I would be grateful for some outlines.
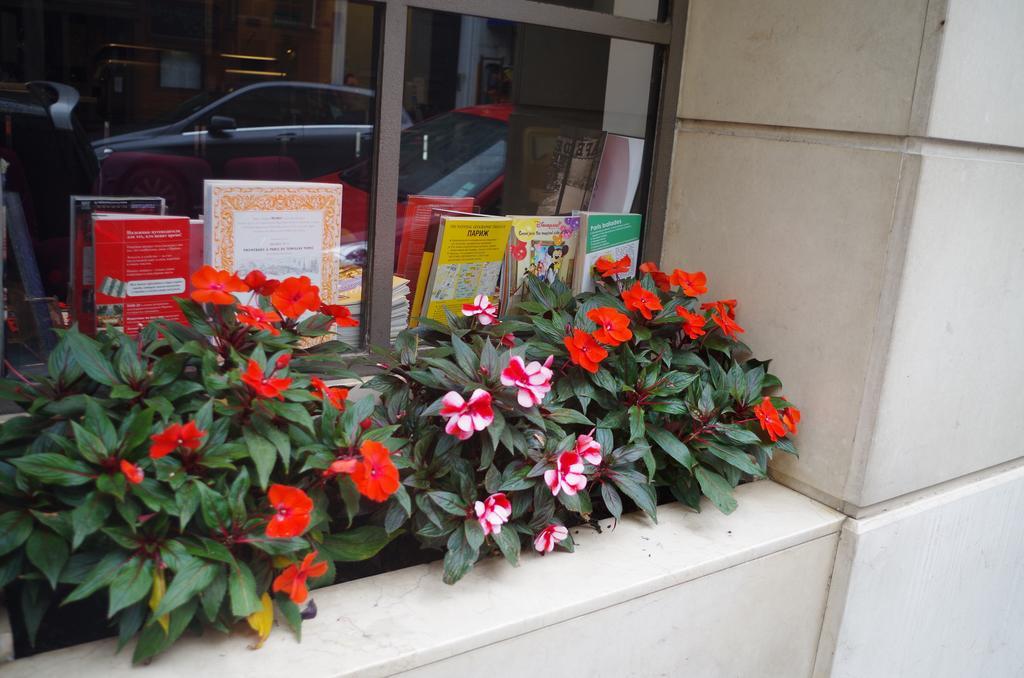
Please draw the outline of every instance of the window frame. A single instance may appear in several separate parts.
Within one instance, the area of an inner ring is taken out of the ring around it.
[[[364,284],[364,340],[369,344],[386,345],[390,343],[391,300],[397,218],[394,206],[398,188],[404,69],[409,11],[419,9],[477,16],[582,32],[655,45],[655,64],[660,64],[660,73],[652,73],[652,96],[650,110],[652,116],[653,142],[645,152],[650,154],[645,163],[650,168],[641,251],[641,258],[658,261],[662,250],[682,67],[683,47],[688,0],[665,0],[667,16],[664,21],[649,21],[554,5],[534,0],[376,0],[375,5],[383,14],[381,38],[379,42],[374,147],[368,223],[368,260],[364,278],[369,284]]]

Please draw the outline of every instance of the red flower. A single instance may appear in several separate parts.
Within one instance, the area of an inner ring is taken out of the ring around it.
[[[318,286],[312,285],[308,276],[288,277],[278,285],[271,296],[271,302],[276,309],[285,316],[291,318],[297,318],[307,311],[317,311],[321,305]]]
[[[263,371],[255,360],[249,359],[247,369],[240,379],[258,395],[265,398],[277,398],[284,401],[282,392],[288,388],[292,382],[292,378],[274,378],[270,376],[264,376]]]
[[[129,483],[136,484],[141,483],[144,477],[144,471],[136,465],[126,460],[120,460],[120,468]]]
[[[690,312],[678,305],[676,309],[677,314],[683,319],[682,331],[691,339],[695,339],[705,334],[704,326],[707,319],[702,315]]]
[[[600,445],[592,436],[584,434],[578,435],[574,450],[582,458],[589,463],[595,466],[599,466],[602,461],[602,450]]]
[[[519,356],[513,356],[510,360],[509,365],[501,372],[500,379],[503,385],[517,387],[517,400],[522,407],[530,407],[540,404],[551,389],[551,380],[553,373],[550,367],[553,361],[553,356],[549,356],[543,365],[537,361],[533,361],[528,364]]]
[[[672,284],[680,286],[685,295],[695,297],[707,292],[706,282],[708,277],[702,272],[688,273],[680,269],[675,269],[672,274],[670,280]]]
[[[244,292],[248,289],[244,282],[238,278],[237,274],[215,269],[211,266],[205,265],[192,274],[191,282],[194,289],[190,298],[199,303],[212,303],[218,305],[230,305],[236,302],[233,292]]]
[[[269,501],[274,512],[266,528],[266,536],[272,538],[289,538],[301,535],[309,525],[311,519],[310,514],[313,509],[313,502],[304,491],[298,488],[277,484],[273,484],[268,491]]]
[[[639,267],[639,272],[650,274],[657,287],[664,292],[669,292],[671,288],[671,284],[669,276],[660,270],[654,262],[644,262]]]
[[[563,338],[563,342],[569,352],[571,361],[592,373],[596,373],[602,360],[607,357],[608,353],[590,334],[578,329],[573,329],[570,336]]]
[[[257,307],[245,305],[240,305],[236,313],[236,320],[241,323],[260,330],[268,330],[272,335],[276,336],[281,333],[272,323],[281,321],[283,319],[278,314],[272,311],[264,311]]]
[[[552,552],[558,542],[565,540],[568,536],[568,529],[562,525],[550,524],[534,537],[534,547],[539,553],[543,554]]]
[[[317,398],[323,400],[325,399],[332,403],[337,410],[344,410],[345,406],[345,402],[349,394],[349,390],[344,388],[329,387],[323,380],[317,377],[311,377],[311,385],[318,390],[312,394]]]
[[[198,428],[192,420],[184,424],[171,424],[162,433],[151,435],[150,458],[157,459],[163,457],[180,448],[184,448],[193,451],[200,447],[206,432]]]
[[[727,315],[731,318],[735,318],[735,311],[738,304],[737,300],[733,299],[728,299],[705,303],[700,306],[701,310],[710,310],[714,309],[723,315]]]
[[[574,451],[565,451],[558,456],[555,469],[550,469],[544,472],[544,481],[551,491],[554,497],[561,491],[570,496],[574,495],[585,488],[587,481],[584,471],[583,459]]]
[[[366,439],[360,446],[360,452],[363,458],[361,463],[352,474],[352,478],[359,492],[373,501],[382,502],[396,492],[400,483],[398,470],[391,459],[391,453],[385,446],[378,442]]]
[[[264,286],[268,281],[264,273],[258,270],[251,270],[243,279],[243,281],[251,291],[261,294],[267,294],[262,291]]]
[[[631,268],[631,258],[627,255],[618,260],[614,260],[610,257],[606,256],[598,259],[594,265],[599,274],[603,277],[609,277],[613,278],[620,275],[628,275]]]
[[[645,319],[649,320],[653,318],[653,312],[661,310],[663,307],[657,295],[643,287],[640,282],[635,282],[629,290],[624,290],[621,295],[627,309],[633,311],[638,311]]]
[[[491,394],[483,389],[475,389],[467,402],[456,391],[449,391],[443,398],[443,406],[439,414],[443,417],[449,417],[444,431],[460,440],[467,440],[472,436],[474,431],[483,431],[494,422]]]
[[[512,505],[504,493],[491,494],[484,502],[476,501],[474,505],[474,511],[485,535],[501,533],[501,526],[508,522],[512,512]]]
[[[360,462],[354,459],[348,458],[344,459],[337,459],[331,463],[327,469],[323,471],[323,477],[329,477],[340,474],[352,474],[359,468]]]
[[[781,418],[784,425],[788,428],[791,433],[796,434],[798,431],[797,426],[801,418],[800,410],[794,407],[788,407],[782,413]]]
[[[342,305],[333,305],[323,304],[320,308],[320,313],[333,317],[336,324],[343,327],[356,327],[360,324],[356,319],[352,318],[350,309],[346,306]]]
[[[303,603],[309,594],[306,583],[307,579],[315,579],[324,575],[328,570],[328,563],[324,562],[312,564],[319,552],[314,552],[307,554],[300,565],[293,564],[289,566],[276,577],[272,585],[272,591],[277,592],[287,592],[290,599],[297,604]]]
[[[722,313],[720,309],[713,313],[711,319],[722,331],[728,338],[735,339],[736,333],[743,333],[745,330],[736,323],[732,317],[726,313]]]
[[[765,395],[761,404],[754,407],[754,412],[758,419],[762,429],[766,431],[773,442],[786,435],[786,428],[778,412],[771,402],[770,398]]]
[[[476,296],[471,304],[463,304],[462,309],[462,315],[469,317],[476,316],[481,325],[490,325],[498,322],[497,307],[490,302],[489,298],[485,295],[481,294]]]
[[[587,312],[587,318],[593,321],[598,327],[593,334],[594,338],[598,341],[609,346],[616,346],[631,339],[633,335],[629,328],[630,322],[629,317],[610,307],[598,307]]]

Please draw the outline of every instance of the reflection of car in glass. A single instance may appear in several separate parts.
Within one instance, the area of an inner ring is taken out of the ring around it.
[[[494,212],[500,209],[506,165],[508,122],[514,106],[509,103],[466,107],[439,115],[404,129],[401,134],[398,191],[398,209],[399,219],[396,243],[401,239],[403,205],[410,195],[471,196],[482,212]],[[337,178],[345,187],[343,194],[343,242],[366,240],[367,232],[368,196],[373,164],[365,161],[337,174]]]
[[[166,124],[97,141],[92,144],[101,164],[101,191],[108,194],[161,195],[167,199],[170,212],[196,214],[201,210],[203,178],[309,180],[346,168],[369,154],[375,103],[373,91],[356,87],[287,81],[276,81],[249,85],[210,102],[211,94],[189,100],[164,117]]]

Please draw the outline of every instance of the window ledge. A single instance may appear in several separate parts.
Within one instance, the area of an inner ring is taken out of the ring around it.
[[[216,633],[186,638],[146,669],[147,678],[177,678],[186,669],[192,677],[301,675],[305,678],[340,678],[344,676],[387,675],[413,669],[619,604],[837,533],[845,516],[768,480],[738,488],[739,509],[728,517],[709,506],[699,515],[675,504],[660,507],[657,527],[637,512],[601,534],[585,529],[573,529],[576,554],[557,552],[542,558],[524,549],[522,566],[514,568],[496,557],[484,561],[454,587],[441,582],[441,562],[422,565],[313,591],[319,611],[317,618],[303,624],[303,642],[299,644],[289,630],[278,625],[261,651],[246,650],[253,637],[239,632],[227,638]],[[129,649],[114,658],[114,641],[99,641],[16,661],[3,667],[4,676],[82,675],[131,676]]]

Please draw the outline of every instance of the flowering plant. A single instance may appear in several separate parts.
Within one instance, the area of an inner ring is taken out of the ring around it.
[[[194,274],[192,299],[180,301],[188,324],[155,321],[133,338],[112,330],[95,341],[73,330],[64,332],[39,383],[3,382],[0,394],[24,405],[29,414],[3,424],[0,438],[0,587],[17,580],[25,626],[34,634],[50,599],[77,600],[105,590],[122,645],[137,634],[135,660],[144,660],[169,647],[189,625],[227,630],[244,619],[264,640],[276,610],[297,632],[310,588],[332,582],[336,563],[366,559],[406,529],[427,547],[444,550],[444,580],[454,584],[488,551],[518,565],[523,544],[542,555],[574,548],[569,528],[636,506],[656,521],[658,499],[673,497],[697,510],[704,495],[725,513],[734,510],[733,488],[746,477],[762,477],[775,451],[791,453],[801,413],[775,391],[781,384],[740,340],[734,299],[700,303],[707,281],[703,273],[662,272],[652,263],[641,264],[639,278],[628,278],[629,260],[600,262],[596,292],[575,296],[563,285],[529,277],[527,299],[502,318],[489,298],[478,297],[443,324],[422,318],[417,328],[400,333],[393,347],[371,348],[378,373],[365,384],[382,398],[349,400],[347,391],[305,374],[312,370],[346,374],[334,343],[301,348],[336,324],[353,324],[344,306],[324,306],[307,278],[270,281],[257,271],[244,277],[206,267]]]
[[[374,506],[398,491],[398,474],[390,455],[402,442],[390,439],[390,429],[371,427],[372,400],[347,401],[348,391],[302,375],[303,366],[337,352],[338,345],[300,346],[326,334],[333,323],[354,324],[344,307],[322,306],[317,288],[306,277],[274,281],[255,270],[244,278],[206,267],[194,273],[192,298],[179,300],[188,324],[154,321],[133,338],[113,329],[92,340],[74,328],[62,333],[42,378],[2,381],[0,397],[20,403],[28,413],[0,427],[0,585],[16,595],[27,631],[33,639],[46,608],[106,593],[108,614],[122,645],[137,636],[133,659],[139,662],[165,650],[190,626],[227,630],[244,619],[259,635],[259,644],[269,634],[275,610],[298,634],[309,589],[334,582],[336,563],[371,558],[399,532],[368,524],[353,525],[360,503]]]
[[[374,419],[388,424],[398,437],[415,442],[397,458],[404,492],[389,500],[383,515],[388,532],[406,524],[426,546],[445,549],[444,578],[451,583],[461,578],[485,551],[499,551],[515,565],[524,541],[541,553],[573,548],[568,526],[592,521],[597,513],[619,517],[630,502],[655,520],[659,492],[698,510],[703,495],[728,514],[736,507],[732,489],[745,477],[763,477],[775,451],[795,453],[788,435],[796,432],[800,412],[782,397],[768,394],[781,384],[740,340],[733,299],[701,304],[697,296],[706,292],[706,275],[678,270],[668,275],[650,263],[642,264],[639,278],[625,280],[629,259],[595,265],[600,282],[595,292],[574,297],[564,285],[528,278],[528,299],[503,318],[479,310],[493,305],[479,297],[443,324],[422,318],[417,330],[400,333],[394,349],[377,350],[376,364],[382,371],[367,386],[384,394]]]

